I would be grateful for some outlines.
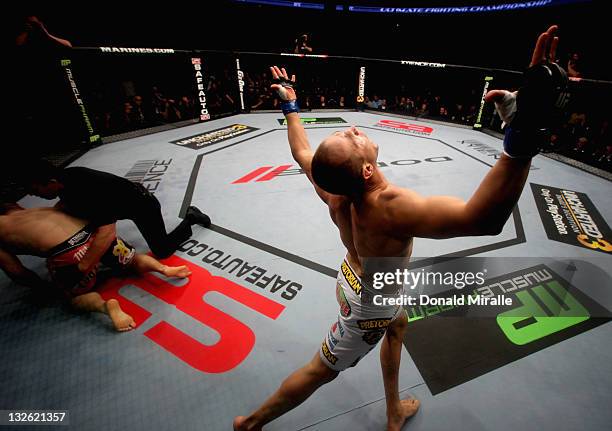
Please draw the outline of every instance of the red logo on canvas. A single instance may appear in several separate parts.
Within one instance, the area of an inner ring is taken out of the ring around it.
[[[242,177],[232,182],[232,184],[236,184],[245,183],[253,181],[260,182],[267,181],[271,180],[277,176],[288,170],[292,165],[282,165],[277,167],[271,166],[266,166],[260,167],[254,170]]]
[[[376,125],[376,126],[394,129],[410,132],[417,134],[428,135],[433,132],[433,128],[426,126],[408,123],[392,120],[380,120]]]
[[[256,336],[253,330],[235,317],[220,310],[207,302],[207,295],[213,292],[235,301],[272,320],[276,320],[284,310],[284,306],[227,279],[213,275],[206,270],[176,256],[164,260],[165,264],[173,266],[188,265],[193,274],[183,286],[176,286],[149,274],[136,278],[112,279],[103,285],[99,292],[104,299],[117,298],[125,312],[133,317],[138,326],[151,317],[152,313],[123,296],[119,290],[126,286],[133,285],[176,307],[178,311],[188,315],[219,334],[219,340],[213,345],[204,344],[164,320],[147,330],[144,335],[170,353],[192,367],[206,373],[223,373],[231,370],[245,360],[254,347]]]

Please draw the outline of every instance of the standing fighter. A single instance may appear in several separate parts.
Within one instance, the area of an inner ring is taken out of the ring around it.
[[[411,254],[414,237],[440,238],[499,234],[521,195],[529,170],[531,159],[545,143],[555,105],[567,81],[564,71],[554,63],[557,43],[556,26],[551,26],[537,41],[530,66],[525,75],[525,84],[517,94],[495,89],[486,95],[486,101],[493,101],[501,117],[507,124],[502,155],[467,202],[457,198],[444,196],[423,197],[413,191],[390,184],[377,167],[378,146],[356,127],[335,133],[325,139],[313,153],[299,118],[295,92],[292,87],[296,76],[289,78],[285,70],[275,66],[270,69],[276,82],[273,86],[282,100],[281,106],[288,123],[288,138],[293,157],[308,176],[320,198],[328,205],[331,218],[338,227],[347,254],[337,278],[337,297],[341,310],[317,353],[310,362],[290,375],[264,404],[249,416],[235,417],[234,430],[260,430],[262,426],[299,405],[321,386],[333,380],[341,371],[354,365],[384,337],[380,355],[387,407],[387,430],[399,430],[407,419],[417,411],[420,402],[415,399],[399,400],[398,377],[403,336],[407,325],[407,317],[400,306],[376,306],[371,303],[372,295],[382,293],[371,288],[371,268],[387,258],[398,257],[407,261]]]

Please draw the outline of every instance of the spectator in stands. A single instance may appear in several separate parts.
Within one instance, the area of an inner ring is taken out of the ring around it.
[[[441,96],[437,95],[432,98],[430,98],[428,105],[428,111],[433,115],[438,115],[440,112],[441,100]]]
[[[464,123],[466,122],[466,117],[463,104],[459,103],[458,102],[455,106],[454,110],[449,118],[453,121]]]
[[[111,117],[111,128],[114,133],[122,133],[133,130],[137,127],[136,126],[133,120],[133,108],[132,104],[128,101],[123,103],[122,108],[119,112]],[[114,120],[112,119],[114,116]]]
[[[582,73],[582,68],[581,55],[577,52],[573,52],[570,56],[567,65],[567,72],[569,77],[581,78],[583,74]]]
[[[132,99],[132,111],[131,115],[133,120],[134,126],[137,128],[142,128],[150,126],[150,113],[146,111],[145,107],[143,103],[143,98],[139,95],[135,95]]]
[[[307,95],[304,101],[304,110],[310,110],[312,109],[312,105],[310,96],[308,95]]]
[[[190,97],[184,94],[180,99],[177,105],[182,119],[191,119],[196,117],[196,110],[194,100]]]
[[[609,126],[609,119],[604,119],[597,133],[593,137],[593,149],[592,158],[595,162],[602,163],[607,161],[608,163],[612,161],[611,157],[612,155],[612,133]]]
[[[420,117],[421,116],[425,116],[429,115],[429,107],[427,102],[423,102],[420,107],[420,108],[416,110],[415,115]]]
[[[167,98],[169,99],[165,99],[165,102],[161,109],[160,113],[165,123],[172,123],[181,120],[181,114],[179,109],[174,99]]]
[[[307,34],[302,34],[295,40],[295,44],[293,52],[296,54],[310,54],[314,51],[313,50],[311,46],[309,46],[309,38]]]
[[[414,115],[415,111],[415,104],[414,100],[410,97],[407,97],[406,100],[406,114],[409,115]]]

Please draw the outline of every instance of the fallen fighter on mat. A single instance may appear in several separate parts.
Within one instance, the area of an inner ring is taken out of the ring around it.
[[[390,271],[407,264],[411,255],[414,237],[437,238],[499,234],[519,199],[528,175],[531,160],[546,143],[551,120],[563,97],[567,80],[565,73],[554,62],[558,38],[554,36],[558,27],[553,26],[539,36],[532,57],[531,66],[525,74],[525,85],[516,94],[503,90],[493,90],[486,95],[486,101],[494,102],[501,117],[507,124],[504,142],[504,152],[468,201],[446,196],[423,197],[411,190],[392,185],[377,167],[378,146],[356,127],[333,133],[313,153],[301,122],[294,89],[295,75],[290,79],[286,71],[275,66],[270,69],[275,82],[272,86],[282,99],[281,106],[288,124],[288,139],[293,157],[307,175],[320,198],[327,204],[331,218],[338,228],[347,253],[337,277],[336,294],[340,310],[321,346],[310,362],[290,375],[264,404],[249,416],[235,417],[233,425],[235,430],[261,430],[262,426],[298,406],[321,386],[333,380],[342,371],[357,364],[382,339],[380,356],[387,408],[387,429],[397,431],[420,407],[417,399],[400,400],[398,382],[400,359],[407,317],[400,305],[373,305],[373,295],[384,294],[397,297],[403,286],[394,285],[378,290],[372,288],[372,275],[388,265]]]
[[[116,235],[114,231],[105,230],[103,241],[107,248],[99,263],[93,265],[85,271],[85,278],[77,266],[96,236],[97,230],[88,226],[86,221],[69,215],[56,208],[49,207],[25,209],[16,204],[4,205],[0,218],[0,266],[10,278],[19,283],[33,287],[40,287],[45,284],[35,273],[23,266],[16,255],[32,255],[46,258],[49,271],[54,285],[60,288],[70,300],[72,306],[77,310],[103,313],[109,315],[116,331],[128,331],[135,327],[134,319],[122,310],[116,298],[105,301],[95,290],[98,268],[100,263],[115,270],[125,271],[132,270],[140,274],[153,271],[169,277],[185,278],[192,274],[186,266],[172,267],[164,265],[151,256],[137,253],[133,247]]]

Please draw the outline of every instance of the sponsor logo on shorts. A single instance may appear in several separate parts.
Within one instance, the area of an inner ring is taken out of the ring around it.
[[[367,344],[372,345],[376,345],[384,335],[385,334],[385,330],[384,329],[380,330],[369,331],[363,334],[362,338]]]
[[[336,295],[337,301],[340,307],[340,312],[343,317],[349,317],[351,314],[351,308],[349,303],[344,293],[342,286],[339,284],[337,284],[336,289]]]
[[[331,352],[328,346],[326,341],[323,341],[322,346],[322,352],[325,358],[333,365],[335,365],[338,360],[338,358],[333,354]]]
[[[333,124],[346,123],[345,119],[338,117],[300,117],[300,122],[303,124]],[[282,119],[277,119],[280,125],[287,125],[286,117]]]
[[[428,126],[414,124],[393,120],[381,120],[375,124],[375,127],[386,128],[391,129],[402,132],[413,134],[426,136],[431,134],[434,129]]]
[[[570,190],[531,183],[533,195],[548,238],[552,240],[612,255],[612,231],[589,198],[586,194]]]
[[[85,244],[78,248],[78,249],[74,254],[73,258],[76,263],[80,262],[84,257],[89,249],[89,244]]]
[[[357,320],[357,323],[360,329],[363,330],[386,329],[388,327],[392,320],[391,318],[382,318],[380,319]]]
[[[331,330],[328,334],[328,342],[331,347],[333,350],[338,342],[338,338],[337,340],[333,335]]]
[[[336,329],[340,335],[341,338],[344,337],[345,331],[343,326],[339,319],[339,317],[337,321],[337,322],[332,325],[332,331],[336,333]]]
[[[116,244],[113,249],[113,255],[116,256],[120,264],[125,266],[130,264],[132,260],[135,255],[135,249],[129,247],[119,238],[116,239]]]
[[[233,125],[213,130],[208,132],[190,136],[176,140],[170,141],[170,143],[185,147],[191,148],[196,150],[210,146],[214,144],[240,136],[241,136],[259,129],[257,128],[241,124],[233,124]]]
[[[358,295],[360,295],[363,289],[363,287],[360,281],[357,277],[353,272],[347,262],[344,260],[341,266],[341,271],[345,279],[353,291]]]
[[[539,265],[485,280],[487,285],[476,287],[466,287],[464,294],[491,297],[502,294],[512,297],[512,306],[502,303],[485,307],[470,307],[469,312],[473,318],[466,318],[466,306],[417,306],[407,307],[410,330],[406,332],[405,344],[431,392],[435,395],[510,363],[610,321],[610,312],[545,265]],[[435,329],[436,343],[422,343],[423,339],[430,337]],[[437,360],[437,358],[452,357],[454,366],[449,368],[446,362]],[[443,297],[454,293],[450,291],[435,295]],[[491,356],[490,351],[498,352]],[[469,367],[470,373],[465,372]]]
[[[72,246],[82,241],[85,237],[89,237],[90,233],[85,231],[81,231],[68,240],[68,244]]]

